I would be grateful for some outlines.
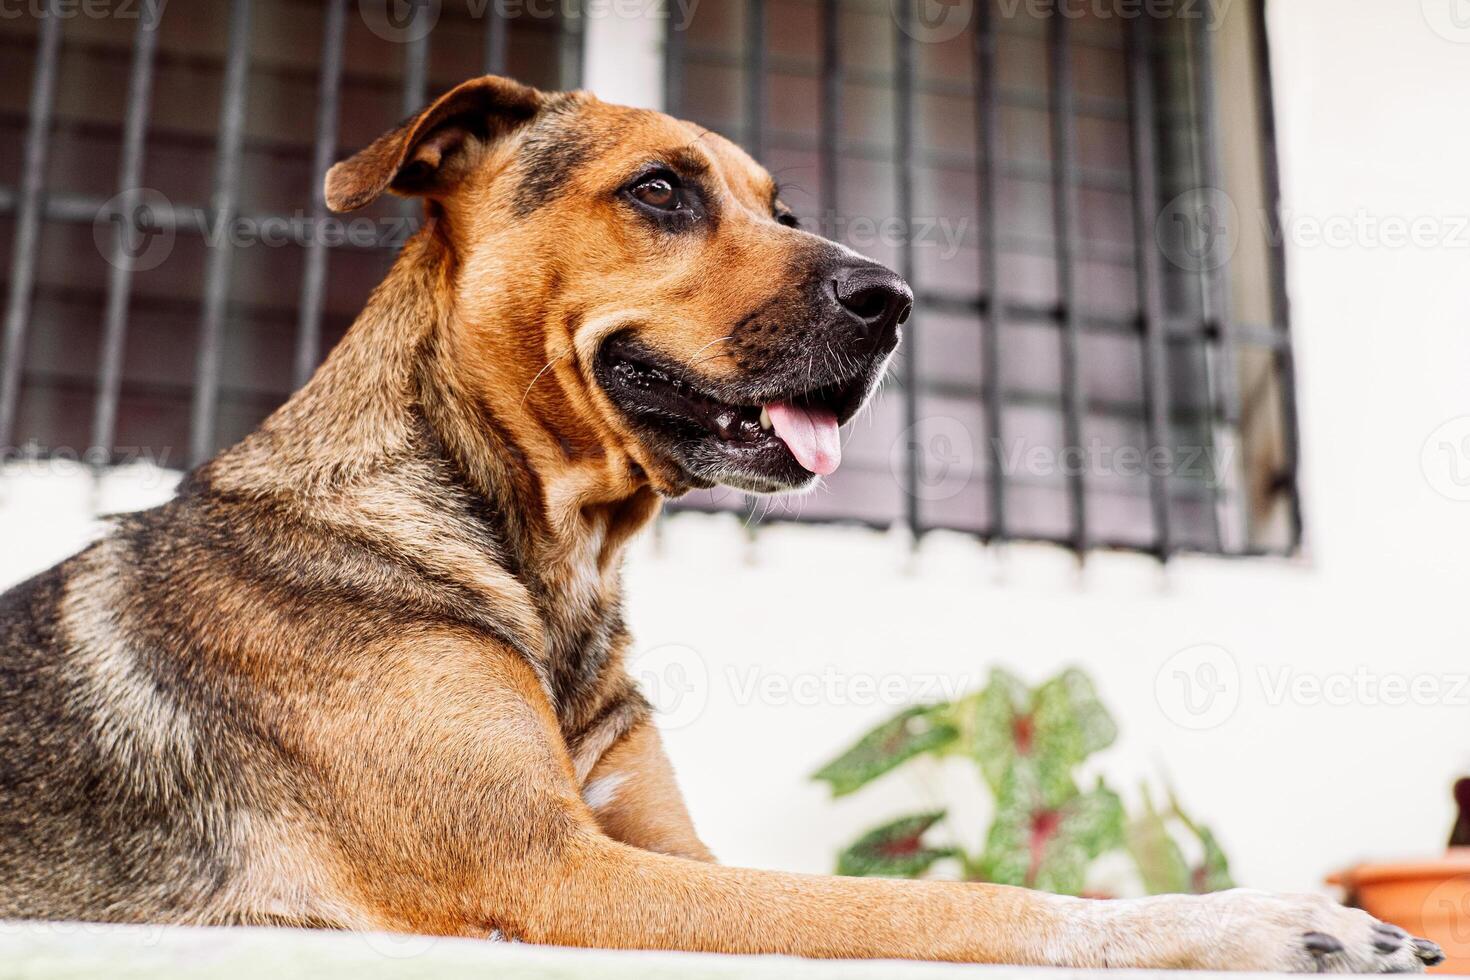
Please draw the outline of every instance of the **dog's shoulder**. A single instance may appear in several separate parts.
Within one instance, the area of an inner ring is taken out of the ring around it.
[[[42,701],[28,697],[37,686],[54,680],[64,653],[60,639],[63,598],[68,580],[78,572],[78,558],[71,558],[14,586],[0,595],[0,681],[5,693],[6,708],[0,715],[0,723],[22,712],[32,721],[40,722],[45,719],[30,717],[37,711],[45,711]]]

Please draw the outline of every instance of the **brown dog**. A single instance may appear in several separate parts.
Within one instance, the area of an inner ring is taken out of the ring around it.
[[[759,492],[800,488],[837,465],[837,429],[870,394],[896,342],[912,297],[895,274],[795,227],[768,174],[723,138],[657,113],[608,106],[585,94],[549,95],[490,76],[465,83],[328,174],[328,201],[338,209],[360,208],[388,190],[423,198],[432,223],[415,238],[319,374],[255,433],[191,475],[170,504],[119,520],[105,540],[0,598],[0,916],[140,922],[285,924],[513,938],[570,945],[1050,964],[1279,970],[1408,971],[1437,960],[1434,946],[1320,898],[1246,893],[1099,903],[989,885],[811,877],[718,867],[693,831],[646,706],[621,665],[629,642],[620,614],[620,551],[666,497],[720,482]]]

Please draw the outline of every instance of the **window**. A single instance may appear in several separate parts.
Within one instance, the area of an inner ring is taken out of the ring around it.
[[[40,0],[0,19],[0,268],[6,302],[0,351],[0,445],[6,452],[71,453],[113,463],[141,456],[177,469],[195,463],[244,435],[288,396],[343,333],[389,265],[416,212],[392,200],[348,217],[327,236],[311,234],[325,212],[318,198],[324,170],[342,151],[364,146],[437,93],[484,71],[505,72],[549,89],[574,86],[580,75],[580,27],[563,3],[511,6],[464,0],[430,4],[360,4],[355,0],[194,0],[188,3],[54,4],[50,16],[35,16]]]
[[[1073,548],[1231,554],[1291,553],[1300,541],[1291,353],[1280,241],[1263,0],[726,0],[675,6],[665,59],[669,107],[743,142],[775,172],[805,222],[903,271],[920,297],[890,385],[849,437],[844,465],[822,492],[758,504],[729,491],[696,495],[679,506],[784,518],[964,530],[987,540],[1036,539]],[[0,19],[0,277],[0,451],[75,452],[106,463],[138,457],[184,468],[239,438],[289,395],[345,330],[411,230],[413,209],[387,200],[321,234],[320,175],[340,151],[364,145],[435,93],[487,68],[548,88],[574,87],[580,76],[583,17],[575,3],[505,4],[474,0],[371,4],[348,0],[229,0],[167,5],[157,25],[145,21],[157,3],[108,4],[119,16],[76,15],[92,6],[41,0],[74,15]]]
[[[757,503],[725,490],[698,495],[680,506],[745,511],[754,516],[965,530],[989,540],[1045,539],[1082,551],[1109,546],[1167,556],[1185,550],[1235,555],[1291,552],[1300,540],[1291,359],[1279,234],[1269,78],[1262,4],[1182,0],[747,0],[700,6],[668,36],[667,93],[671,110],[737,139],[766,163],[805,222],[904,272],[919,298],[892,380],[867,423],[857,423],[827,491],[786,503]]]

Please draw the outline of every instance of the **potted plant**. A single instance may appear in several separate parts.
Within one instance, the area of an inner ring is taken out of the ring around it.
[[[1141,807],[1130,819],[1119,797],[1102,779],[1083,789],[1076,772],[1085,760],[1114,742],[1118,730],[1086,674],[1071,668],[1033,689],[1005,670],[994,670],[984,688],[952,702],[908,708],[870,731],[813,776],[831,787],[834,796],[844,796],[921,756],[960,756],[972,762],[994,801],[994,815],[979,852],[970,852],[955,838],[932,840],[946,813],[942,810],[910,814],[872,829],[842,851],[837,860],[838,874],[921,877],[945,862],[957,862],[962,878],[1023,886],[1076,895],[1088,893],[1089,871],[1101,856],[1122,851],[1131,857],[1142,889],[1150,893],[1210,891],[1232,887],[1226,856],[1212,833],[1186,816],[1171,792],[1164,807],[1156,807],[1145,788]],[[1186,845],[1196,857],[1186,858]]]
[[[1439,858],[1416,861],[1360,864],[1330,876],[1328,881],[1345,889],[1345,901],[1417,934],[1438,942],[1445,954],[1445,960],[1429,972],[1457,974],[1470,973],[1470,779],[1460,779],[1453,788],[1459,814],[1446,853]]]

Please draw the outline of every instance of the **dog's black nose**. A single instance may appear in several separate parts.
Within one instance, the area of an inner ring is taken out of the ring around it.
[[[875,349],[891,348],[894,344],[898,326],[907,320],[913,301],[912,291],[902,278],[887,268],[873,263],[844,267],[833,278],[834,293],[839,304],[856,323],[863,339]]]

